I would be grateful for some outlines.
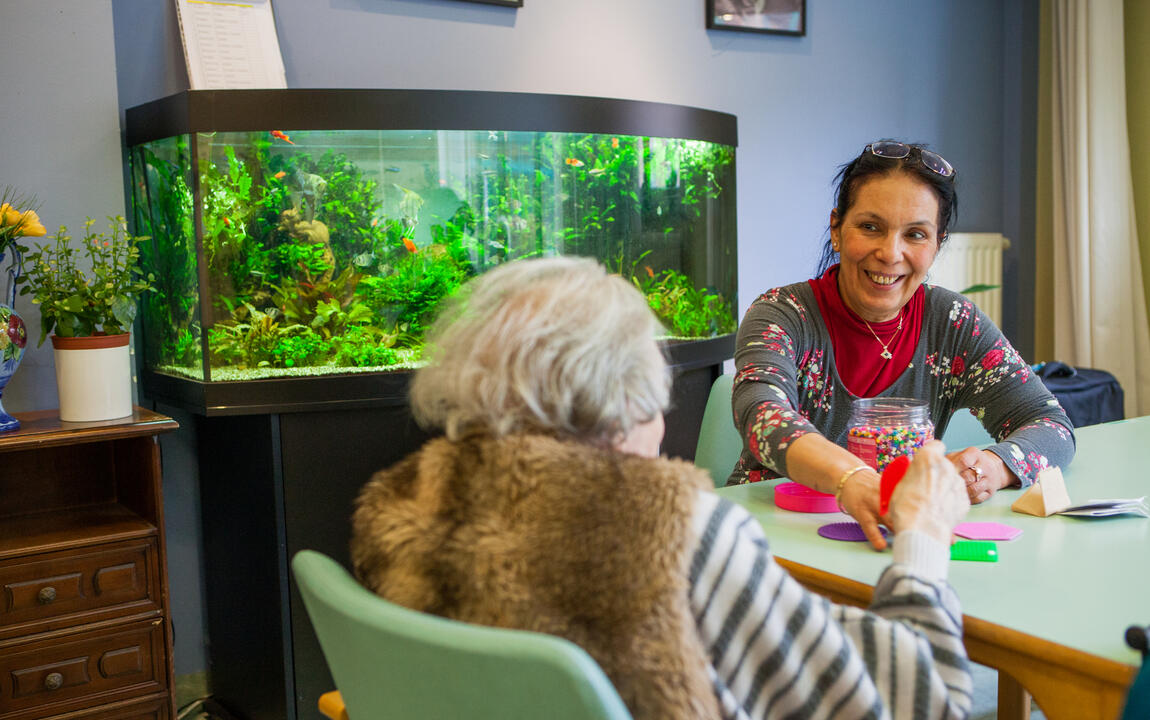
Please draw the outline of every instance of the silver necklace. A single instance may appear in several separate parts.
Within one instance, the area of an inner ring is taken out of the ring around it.
[[[893,356],[887,346],[895,340],[902,328],[903,320],[902,310],[900,308],[899,315],[899,321],[895,331],[887,342],[884,344],[867,321],[863,320],[864,324],[882,347],[882,351],[880,355],[884,360],[891,360]]]

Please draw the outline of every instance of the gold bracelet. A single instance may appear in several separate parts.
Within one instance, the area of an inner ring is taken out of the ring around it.
[[[843,473],[837,483],[834,495],[839,511],[845,514],[850,515],[843,507],[841,501],[841,495],[847,481],[852,476],[859,471],[870,469],[868,465],[859,465]]]

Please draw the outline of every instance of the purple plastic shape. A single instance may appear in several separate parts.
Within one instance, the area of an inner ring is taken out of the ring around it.
[[[855,522],[838,522],[824,525],[818,529],[818,534],[823,537],[830,539],[844,541],[865,541],[866,537],[863,532],[861,526]],[[889,534],[886,529],[880,526],[880,531],[885,538]]]

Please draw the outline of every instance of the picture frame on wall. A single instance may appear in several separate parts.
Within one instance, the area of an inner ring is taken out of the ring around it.
[[[806,31],[806,0],[706,0],[706,28],[711,29],[718,29],[748,32],[803,36]]]
[[[494,5],[506,7],[523,7],[523,0],[464,0],[462,1],[484,4]]]

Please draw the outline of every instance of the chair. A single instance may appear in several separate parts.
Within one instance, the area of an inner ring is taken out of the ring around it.
[[[994,440],[982,425],[980,421],[966,409],[961,409],[953,413],[944,435],[940,438],[944,443],[948,452],[964,449],[968,447],[982,447],[992,444]]]
[[[719,376],[712,385],[704,411],[694,461],[695,465],[710,472],[716,488],[723,486],[734,468],[743,448],[742,440],[733,423],[731,398],[733,383],[733,375],[725,374]]]
[[[317,551],[301,550],[292,559],[292,569],[310,619],[350,719],[399,718],[553,718],[557,720],[630,720],[631,716],[605,674],[586,652],[566,639],[530,632],[477,626],[407,609],[382,599],[364,588],[339,564]]]
[[[1144,720],[1150,716],[1150,627],[1132,626],[1127,629],[1125,636],[1128,645],[1142,654],[1142,663],[1141,668],[1135,678],[1127,697],[1122,720]]]

